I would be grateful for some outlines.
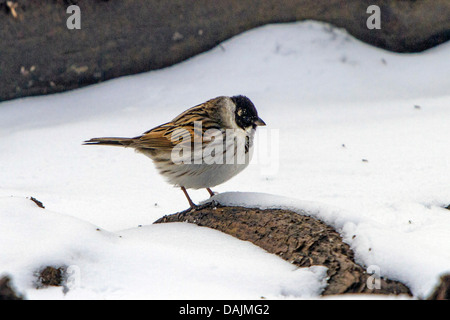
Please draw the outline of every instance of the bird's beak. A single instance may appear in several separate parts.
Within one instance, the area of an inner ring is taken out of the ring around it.
[[[258,118],[255,122],[256,125],[259,126],[266,126],[266,123],[260,118]]]

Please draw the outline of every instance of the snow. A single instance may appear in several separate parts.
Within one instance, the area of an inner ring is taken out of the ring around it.
[[[225,42],[221,46],[169,68],[114,80],[67,93],[9,101],[0,104],[0,274],[12,274],[15,286],[30,299],[125,299],[142,298],[157,299],[298,298],[317,297],[324,287],[325,271],[322,267],[299,269],[251,244],[209,229],[180,223],[152,225],[161,216],[187,209],[187,203],[181,191],[165,183],[146,157],[122,148],[81,146],[83,140],[104,136],[135,136],[174,117],[185,109],[215,96],[244,94],[251,98],[267,126],[258,132],[254,161],[243,173],[213,190],[221,193],[214,198],[224,204],[266,208],[288,208],[299,212],[303,209],[337,229],[355,252],[358,264],[378,266],[383,276],[408,284],[416,298],[426,297],[433,289],[441,275],[450,272],[450,211],[441,208],[450,203],[449,171],[450,101],[450,44],[446,43],[422,53],[412,54],[391,53],[362,43],[342,31],[316,21],[265,26],[249,31]],[[33,289],[33,273],[40,267],[51,264],[73,266],[76,282],[65,295],[61,288]],[[196,203],[208,199],[207,191],[188,191]],[[41,209],[29,200],[30,195],[43,202],[47,209]]]
[[[85,221],[39,208],[27,199],[3,196],[0,200],[1,208],[1,220],[0,231],[4,240],[0,246],[2,257],[9,258],[2,261],[2,269],[10,271],[14,276],[15,284],[20,288],[26,288],[26,297],[32,299],[52,299],[56,298],[81,299],[89,298],[100,299],[170,299],[175,298],[206,299],[224,297],[231,299],[257,299],[263,296],[267,298],[279,296],[308,296],[319,294],[325,285],[326,267],[299,269],[247,242],[241,241],[217,231],[183,223],[144,226],[113,233],[100,229]],[[62,290],[33,290],[28,285],[33,282],[32,275],[46,265],[64,265],[72,268],[71,279],[75,287],[63,297]]]

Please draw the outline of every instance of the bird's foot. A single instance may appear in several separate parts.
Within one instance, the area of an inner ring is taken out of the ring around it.
[[[187,215],[206,208],[214,208],[220,205],[219,203],[213,200],[212,201],[208,201],[199,205],[195,205],[185,210],[180,212],[177,214],[178,220],[181,220],[187,216],[185,215]]]

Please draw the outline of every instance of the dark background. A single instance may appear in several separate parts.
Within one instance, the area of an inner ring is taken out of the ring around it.
[[[0,101],[27,96],[60,92],[122,76],[166,67],[209,49],[229,38],[246,30],[269,23],[288,22],[309,19],[324,21],[345,29],[360,40],[385,49],[397,52],[420,52],[450,39],[450,0],[258,0],[80,0],[76,1],[62,0],[13,0],[8,4],[6,0],[0,0]],[[67,15],[66,8],[71,4],[77,4],[81,9],[81,30],[68,30],[66,26]],[[370,14],[366,13],[367,7],[374,4],[381,8],[381,30],[369,30],[365,25]]]

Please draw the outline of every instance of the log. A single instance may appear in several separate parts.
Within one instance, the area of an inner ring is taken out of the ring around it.
[[[26,0],[0,0],[0,96],[0,101],[22,97],[60,92],[115,78],[170,66],[214,47],[223,41],[247,30],[270,23],[292,22],[302,20],[315,20],[327,22],[340,28],[344,28],[355,37],[370,44],[396,52],[416,52],[425,50],[450,39],[450,1],[446,0],[282,0],[164,0],[122,0],[118,1],[96,0],[60,0],[48,1]],[[66,23],[70,15],[66,11],[71,4],[77,4],[81,11],[81,29],[68,30]],[[367,9],[371,4],[380,6],[381,29],[367,29],[368,16]]]
[[[323,296],[353,293],[376,294],[411,295],[409,288],[400,282],[387,279],[380,279],[381,288],[374,287],[370,289],[367,285],[370,276],[363,267],[357,264],[354,259],[354,254],[349,245],[343,242],[338,232],[324,223],[311,217],[305,212],[301,214],[292,211],[279,209],[275,210],[265,210],[241,207],[226,207],[213,202],[200,206],[198,210],[172,214],[159,219],[154,223],[186,222],[218,230],[245,241],[249,241],[269,252],[277,255],[287,261],[299,267],[324,266],[328,268],[328,285],[323,292]]]
[[[428,300],[450,300],[450,274],[448,274],[441,277],[440,283],[435,289],[433,293],[429,296]]]

